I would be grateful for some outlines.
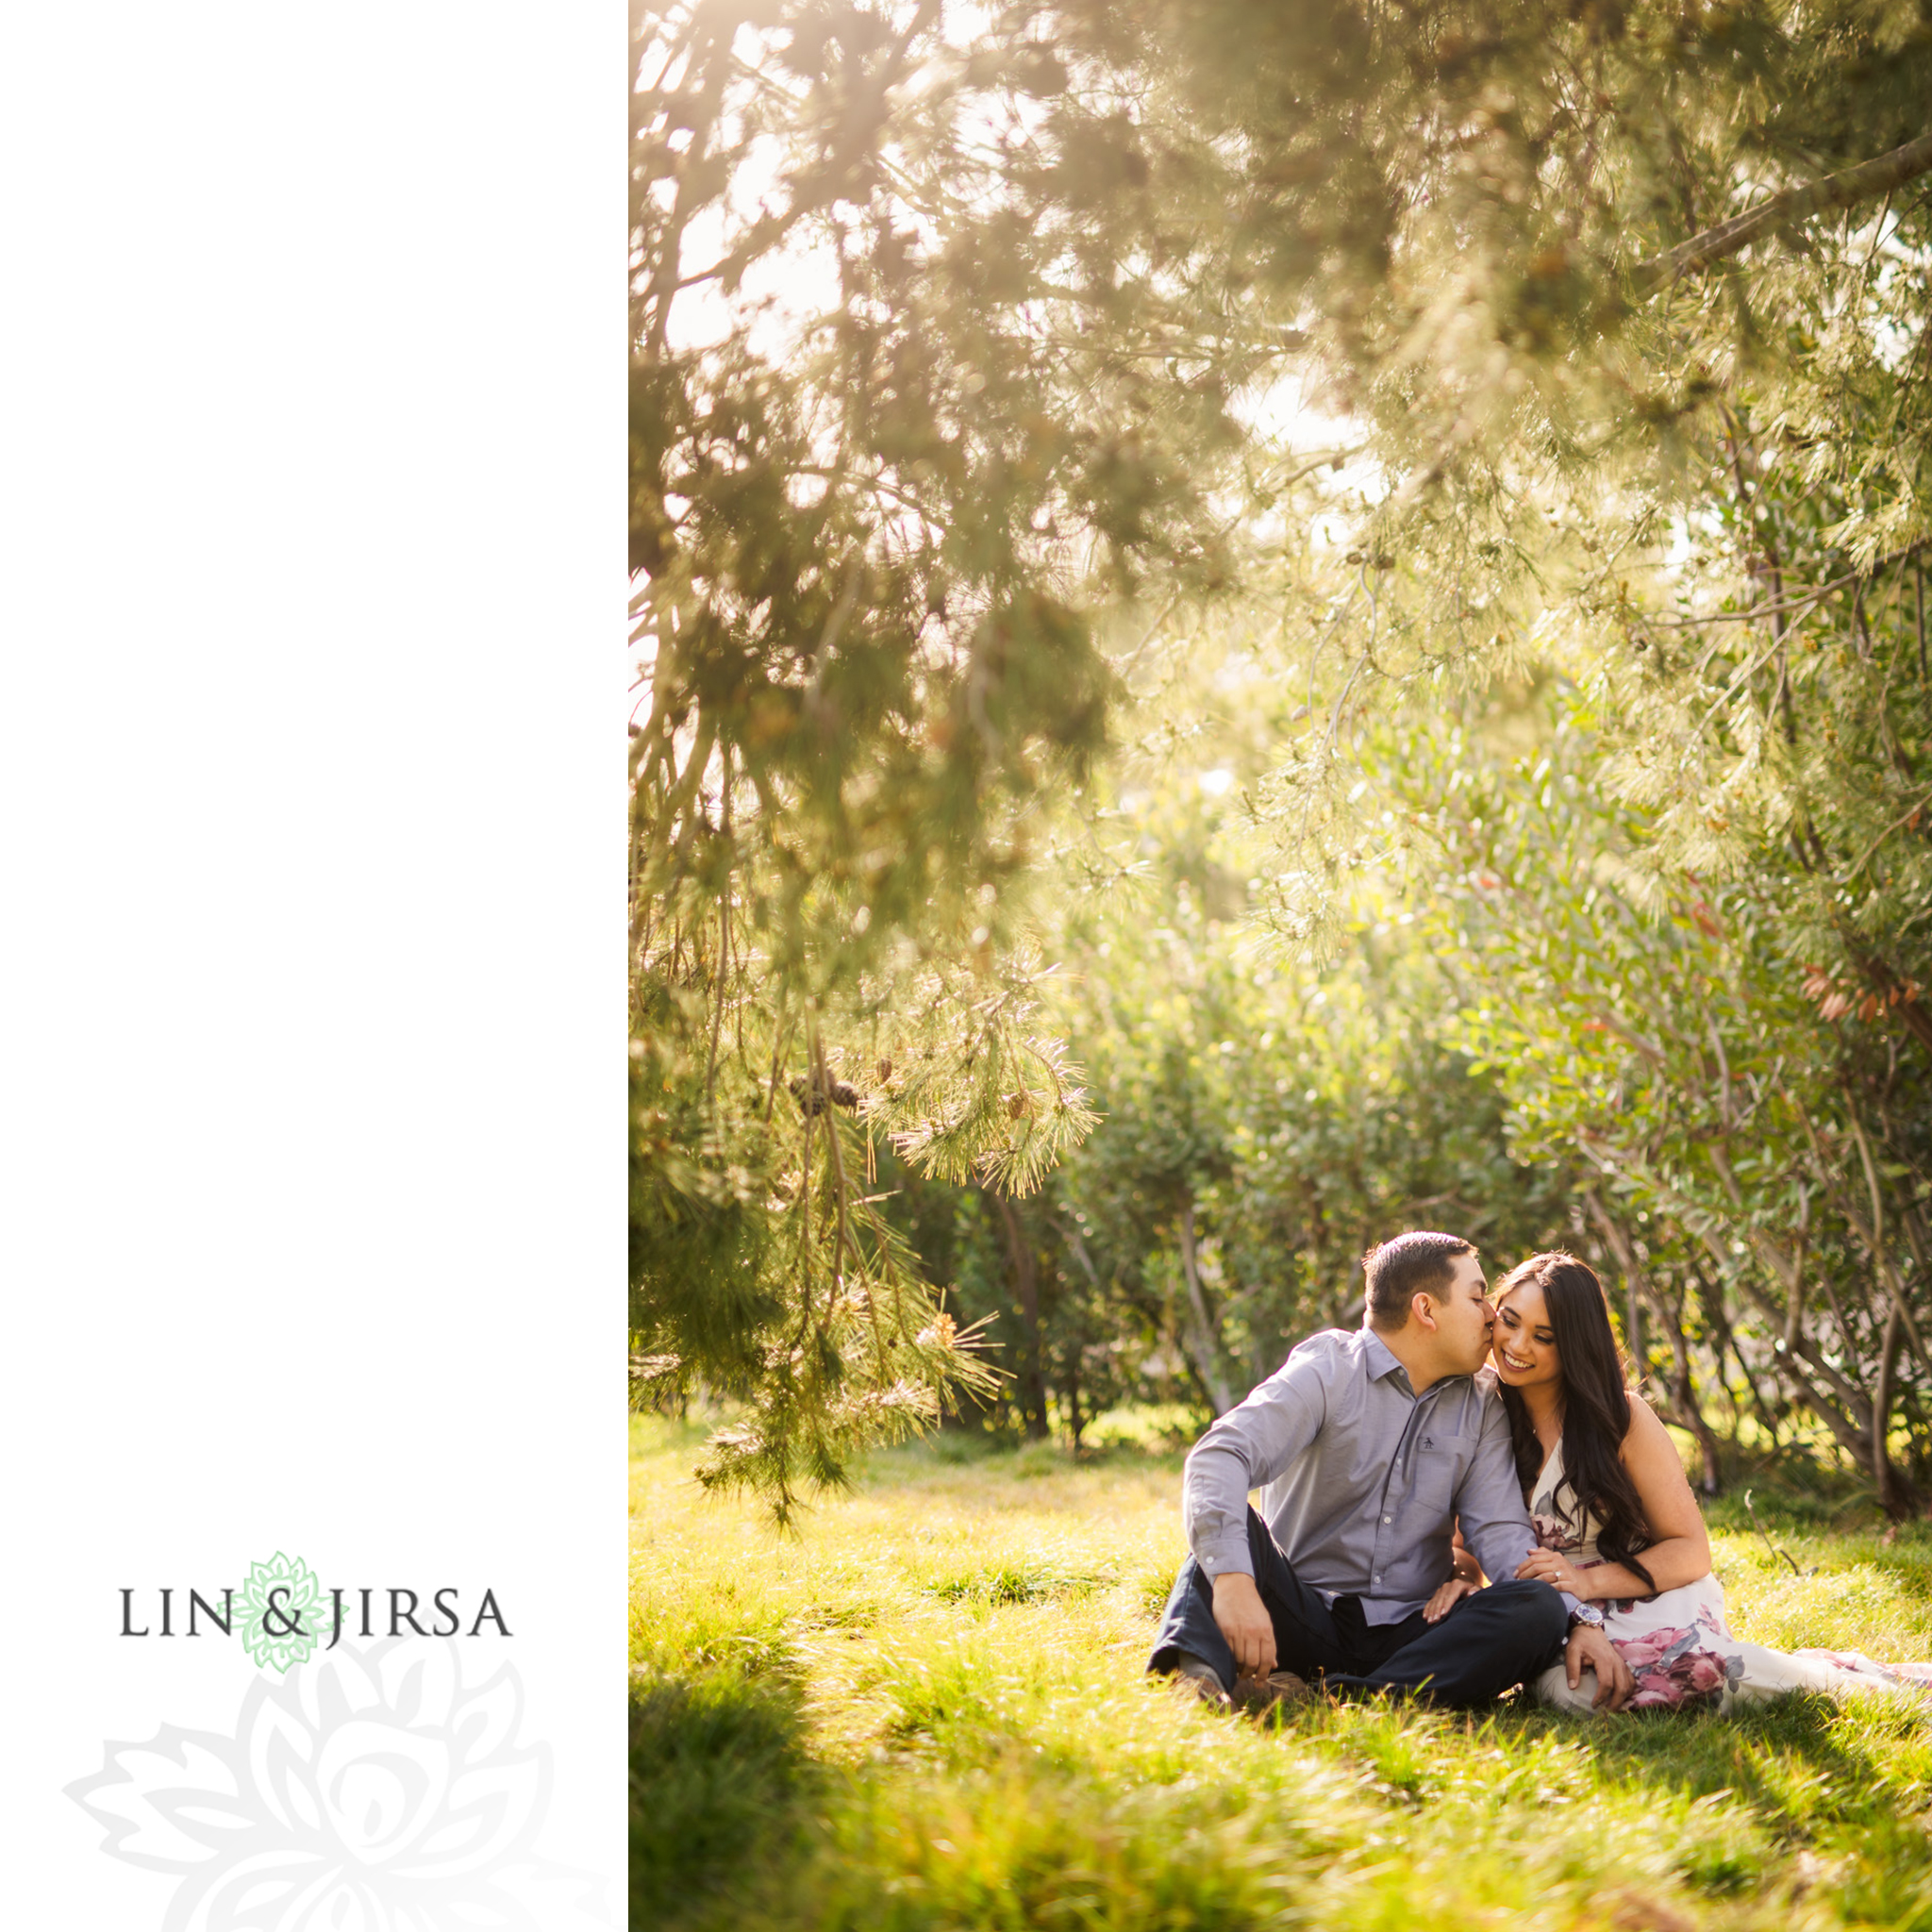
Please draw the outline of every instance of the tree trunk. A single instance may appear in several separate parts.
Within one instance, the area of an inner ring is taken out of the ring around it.
[[[1891,1462],[1888,1446],[1889,1427],[1893,1403],[1896,1362],[1906,1337],[1902,1307],[1894,1301],[1883,1336],[1873,1408],[1871,1457],[1878,1503],[1888,1516],[1899,1521],[1917,1514],[1920,1500],[1911,1483]]]
[[[1016,1305],[1021,1314],[1024,1332],[1020,1366],[1015,1379],[1028,1441],[1044,1440],[1048,1434],[1048,1419],[1041,1365],[1038,1278],[1034,1255],[1009,1200],[988,1188],[981,1191],[995,1204],[1004,1224],[1014,1280]]]
[[[1680,1310],[1673,1307],[1641,1268],[1626,1233],[1609,1213],[1592,1190],[1583,1197],[1624,1273],[1629,1297],[1632,1327],[1641,1322],[1641,1299],[1648,1299],[1661,1319],[1673,1354],[1674,1376],[1668,1402],[1675,1421],[1696,1439],[1703,1466],[1703,1493],[1715,1497],[1723,1489],[1717,1440],[1698,1403],[1687,1339],[1683,1332]]]
[[[1726,1348],[1736,1359],[1749,1395],[1774,1450],[1782,1445],[1775,1413],[1764,1395],[1730,1324],[1724,1305],[1723,1289],[1699,1266],[1694,1266],[1705,1318],[1715,1339],[1719,1380],[1728,1382],[1724,1364]]]
[[[1179,1224],[1179,1246],[1191,1313],[1188,1351],[1218,1415],[1232,1409],[1239,1400],[1224,1371],[1198,1268],[1191,1194],[1184,1194]]]
[[[1722,1494],[1723,1485],[1718,1439],[1701,1410],[1693,1379],[1690,1354],[1678,1311],[1668,1309],[1653,1291],[1660,1314],[1665,1315],[1674,1363],[1674,1408],[1681,1424],[1695,1438],[1703,1465],[1701,1490],[1707,1498]]]
[[[1789,1345],[1782,1337],[1789,1303],[1767,1294],[1747,1272],[1734,1276],[1779,1338],[1776,1346],[1777,1372],[1801,1405],[1827,1425],[1837,1441],[1860,1468],[1869,1468],[1871,1405],[1863,1391],[1834,1368],[1802,1328]],[[1794,1264],[1761,1231],[1747,1228],[1762,1264],[1789,1294]],[[1721,1275],[1730,1269],[1731,1259],[1708,1227],[1695,1229]]]
[[[1640,1277],[1633,1251],[1620,1224],[1611,1217],[1594,1190],[1584,1190],[1582,1199],[1616,1259],[1625,1281],[1625,1343],[1630,1372],[1641,1383],[1645,1374]]]
[[[1840,1405],[1813,1383],[1806,1370],[1815,1371],[1822,1378],[1834,1374],[1811,1343],[1801,1340],[1799,1346],[1779,1356],[1779,1371],[1805,1407],[1824,1423],[1839,1444],[1858,1467],[1871,1470],[1872,1420],[1871,1406],[1859,1392]]]

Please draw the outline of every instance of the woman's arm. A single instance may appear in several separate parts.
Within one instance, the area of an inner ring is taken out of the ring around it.
[[[1456,1577],[1482,1587],[1488,1580],[1474,1555],[1463,1542],[1458,1519],[1453,1530],[1451,1554],[1453,1574]]]
[[[1654,1543],[1639,1554],[1658,1592],[1695,1581],[1710,1572],[1710,1555],[1707,1530],[1676,1448],[1661,1421],[1640,1396],[1631,1395],[1631,1424],[1619,1455],[1637,1492]],[[1584,1594],[1595,1600],[1647,1596],[1650,1592],[1641,1576],[1624,1565],[1606,1562],[1579,1572]]]

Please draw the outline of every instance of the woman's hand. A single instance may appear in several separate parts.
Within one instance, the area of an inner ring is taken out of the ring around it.
[[[1593,1593],[1583,1574],[1559,1552],[1544,1549],[1532,1551],[1516,1572],[1517,1578],[1541,1580],[1581,1601],[1589,1601]]]
[[[1478,1586],[1474,1582],[1460,1576],[1455,1576],[1438,1588],[1423,1609],[1425,1621],[1432,1624],[1440,1621],[1464,1597],[1474,1593]]]

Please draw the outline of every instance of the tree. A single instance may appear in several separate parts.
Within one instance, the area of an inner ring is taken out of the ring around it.
[[[1681,872],[1665,883],[1647,846],[1657,822],[1606,791],[1589,714],[1571,697],[1541,752],[1506,765],[1465,741],[1445,746],[1454,773],[1445,797],[1413,782],[1435,766],[1413,741],[1393,749],[1391,781],[1413,788],[1416,884],[1441,957],[1462,993],[1456,1034],[1507,1094],[1510,1145],[1518,1159],[1581,1168],[1590,1225],[1669,1345],[1663,1406],[1700,1440],[1712,1484],[1718,1457],[1699,1391],[1726,1386],[1728,1352],[1755,1394],[1760,1375],[1783,1386],[1872,1479],[1879,1503],[1896,1515],[1917,1507],[1932,1444],[1926,1438],[1927,1208],[1932,1200],[1927,1082],[1910,1042],[1842,1013],[1827,1022],[1813,1011],[1786,947],[1791,883],[1806,876],[1778,847],[1722,886]],[[1710,1366],[1693,1374],[1693,1341],[1702,1340]],[[1901,1423],[1911,1468],[1896,1466]]]
[[[1536,1247],[1580,1239],[1580,1209],[1571,1192],[1580,1161],[1518,1163],[1505,1147],[1505,1090],[1455,1043],[1457,1002],[1436,957],[1434,933],[1378,886],[1357,895],[1340,957],[1320,970],[1258,949],[1248,923],[1262,882],[1250,874],[1256,841],[1241,795],[1286,712],[1275,665],[1253,639],[1195,634],[1186,660],[1121,716],[1123,746],[1098,769],[1072,850],[1082,852],[1095,884],[1062,888],[1049,945],[1060,966],[1049,991],[1055,1025],[1089,1072],[1102,1121],[1025,1202],[998,1205],[969,1190],[952,1205],[929,1183],[907,1191],[908,1238],[934,1278],[956,1282],[961,1306],[1006,1338],[1011,1407],[1027,1434],[1045,1433],[1049,1394],[1070,1431],[1101,1402],[1176,1399],[1208,1415],[1229,1407],[1311,1332],[1361,1320],[1361,1256],[1403,1225],[1444,1225],[1481,1242],[1494,1273]]]
[[[1590,691],[1593,787],[1645,828],[1628,849],[1628,905],[1652,917],[1691,874],[1762,924],[1740,1008],[1761,1021],[1792,999],[1924,1049],[1924,630],[1931,31],[1897,9],[1849,0],[1798,14],[1641,5],[1261,8],[1227,1],[992,8],[772,0],[636,15],[631,548],[647,701],[633,741],[634,1326],[656,1386],[724,1385],[753,1397],[758,1420],[710,1465],[713,1476],[831,1476],[865,1432],[927,1415],[974,1366],[858,1177],[878,1135],[932,1174],[987,1183],[1024,1299],[1012,1202],[1081,1141],[1094,1108],[1054,1036],[1040,973],[1057,915],[1032,891],[1057,812],[1095,770],[1128,675],[1217,607],[1276,637],[1307,695],[1256,807],[1274,843],[1254,896],[1280,939],[1310,959],[1347,937],[1360,874],[1391,847],[1400,788],[1362,758],[1380,731],[1551,660]],[[1192,1068],[1108,1063],[1193,1135],[1153,1233],[1177,1258],[1205,1381],[1220,1315],[1203,1265],[1205,1201],[1241,1177]],[[1813,1089],[1806,1160],[1844,1182],[1864,1123]],[[1904,1219],[1874,1151],[1866,1262],[1882,1278]],[[1892,1158],[1916,1145],[1923,1072],[1914,1060],[1885,1089]],[[1623,1223],[1612,1189],[1591,1224],[1691,1309]],[[1884,1322],[1865,1394],[1881,1438],[1891,1411]],[[1857,1429],[1857,1405],[1807,1369]],[[1918,1317],[1891,1295],[1907,1352]]]
[[[1177,302],[1106,334],[1040,325],[1067,252],[1086,247],[1085,203],[1122,189],[1123,143],[1069,146],[1056,173],[1022,139],[1065,84],[1056,60],[1031,40],[956,46],[938,8],[697,5],[634,14],[631,552],[644,696],[632,738],[633,1367],[659,1392],[712,1384],[748,1397],[752,1416],[717,1441],[706,1478],[758,1482],[787,1505],[794,1475],[835,1480],[853,1444],[931,1415],[946,1391],[984,1375],[860,1188],[869,1152],[851,1116],[930,1170],[1022,1193],[1091,1122],[1077,1076],[1030,1020],[1032,967],[1018,899],[1032,816],[1102,745],[1112,678],[1095,639],[1093,607],[1159,578],[1206,583],[1220,566],[1196,458],[1237,443],[1218,387],[1146,376],[1193,326]]]

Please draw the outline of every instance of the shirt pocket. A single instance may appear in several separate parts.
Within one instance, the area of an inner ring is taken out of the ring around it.
[[[1457,1434],[1440,1428],[1425,1430],[1417,1441],[1413,1456],[1411,1491],[1420,1508],[1447,1513],[1461,1479],[1474,1461],[1480,1438],[1476,1433]]]

